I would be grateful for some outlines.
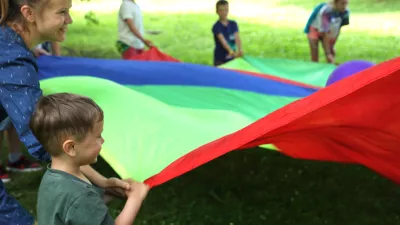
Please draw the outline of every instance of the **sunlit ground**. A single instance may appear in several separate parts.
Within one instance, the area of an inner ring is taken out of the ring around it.
[[[230,14],[232,18],[238,19],[238,22],[247,22],[260,24],[264,24],[276,27],[289,28],[302,27],[310,14],[313,7],[322,1],[316,0],[285,0],[287,1],[271,0],[266,1],[258,0],[251,0],[247,1],[239,0],[230,1]],[[349,5],[351,12],[351,31],[367,31],[379,35],[400,35],[400,28],[397,24],[399,15],[395,7],[399,5],[394,0],[384,1],[375,1],[377,4],[368,4],[362,0],[352,0]],[[164,14],[203,14],[205,13],[213,15],[215,11],[215,1],[206,0],[198,1],[192,1],[174,0],[170,1],[158,0],[136,0],[146,14],[160,13],[160,17]],[[75,3],[73,11],[77,13],[84,13],[92,10],[98,13],[103,13],[108,14],[109,12],[118,10],[120,3],[119,1],[107,1],[101,0],[92,2],[79,2]]]

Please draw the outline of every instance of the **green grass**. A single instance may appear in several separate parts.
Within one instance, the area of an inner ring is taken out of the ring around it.
[[[399,214],[400,192],[397,186],[379,175],[361,166],[297,160],[289,158],[276,152],[257,149],[232,152],[184,175],[153,189],[146,200],[136,224],[194,225],[217,224],[269,224],[278,225],[299,224],[311,225],[332,224],[359,225],[400,224]],[[231,14],[239,23],[246,54],[256,56],[286,58],[301,60],[309,60],[308,46],[302,28],[312,7],[320,1],[292,0],[279,1],[253,0],[231,0]],[[146,30],[162,30],[159,36],[148,36],[163,51],[183,61],[200,64],[211,64],[213,43],[211,33],[211,27],[215,20],[213,1],[154,0],[142,1],[146,9],[144,13]],[[364,59],[379,63],[399,55],[400,29],[395,20],[395,9],[400,7],[398,0],[368,0],[350,0],[352,13],[351,26],[344,29],[337,46],[338,58],[339,63],[354,59]],[[119,58],[114,46],[117,35],[115,10],[119,3],[101,0],[93,2],[75,5],[73,15],[74,20],[65,43],[64,53],[89,57],[108,58]],[[7,185],[8,191],[12,194],[31,212],[35,213],[36,192],[42,173],[29,174],[13,174],[13,182]],[[82,17],[90,9],[94,10],[100,21],[98,26],[88,24]],[[104,175],[110,176],[115,173],[103,160],[95,166]],[[110,203],[110,211],[114,217],[123,206],[123,202],[117,200]]]
[[[285,7],[278,4],[271,6],[277,0],[267,1],[269,4],[258,1],[241,1],[237,0],[232,3],[232,17],[238,21],[242,36],[245,54],[266,57],[276,57],[309,60],[309,47],[303,31],[303,26],[309,15],[311,9],[305,10],[301,3],[305,1],[307,7],[311,2],[318,3],[319,1],[312,1],[294,0],[295,6]],[[213,13],[213,4],[209,0],[192,2],[177,0],[168,1],[168,3],[158,0],[152,0],[145,8],[150,10],[144,12],[146,30],[162,30],[162,34],[155,36],[147,36],[163,51],[183,61],[202,64],[211,64],[213,44],[211,28],[217,17]],[[397,56],[399,51],[400,32],[395,13],[368,14],[370,5],[362,4],[361,7],[351,8],[357,11],[363,11],[363,13],[354,13],[351,17],[351,26],[345,28],[337,44],[337,61],[342,62],[354,59],[363,59],[375,62],[380,62]],[[96,11],[101,24],[97,26],[88,25],[83,19],[85,12],[90,11],[90,7],[77,7],[74,15],[75,23],[71,26],[65,46],[75,49],[75,54],[84,56],[108,58],[119,58],[113,43],[117,40],[116,13]],[[393,1],[391,9],[400,5],[393,0],[388,1]],[[364,1],[352,0],[352,6]],[[175,11],[171,12],[161,11],[166,7]],[[117,9],[118,4],[111,4],[111,8]],[[204,12],[205,9],[210,9],[211,13]],[[181,13],[190,9],[190,13]],[[383,9],[378,6],[373,8]],[[323,60],[321,48],[321,60]],[[210,2],[209,6],[204,4]],[[199,8],[198,12],[193,10]]]

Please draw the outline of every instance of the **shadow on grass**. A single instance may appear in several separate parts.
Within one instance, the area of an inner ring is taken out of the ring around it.
[[[305,224],[309,225],[332,224],[361,224],[365,225],[394,224],[399,224],[399,216],[400,191],[397,186],[384,178],[361,166],[291,159],[279,153],[262,149],[251,149],[230,153],[151,190],[140,213],[137,224],[172,224],[176,225],[185,224],[267,224]],[[103,160],[95,167],[103,173],[110,176],[115,175],[111,169]],[[115,216],[124,204],[117,200],[111,203],[111,212]]]
[[[375,225],[400,224],[399,214],[400,192],[398,186],[372,171],[361,166],[323,162],[292,159],[274,151],[257,148],[232,152],[223,156],[151,190],[138,216],[136,224],[156,225],[163,224],[185,225],[190,224],[198,225],[219,224],[249,224],[300,225],[340,224],[353,225]],[[37,191],[43,172],[19,173],[12,174],[12,181],[6,185],[8,192],[18,200],[31,214],[35,215]],[[94,168],[107,177],[117,176],[113,169],[100,157]],[[113,200],[109,206],[111,215],[115,217],[123,208],[124,202],[120,200]]]

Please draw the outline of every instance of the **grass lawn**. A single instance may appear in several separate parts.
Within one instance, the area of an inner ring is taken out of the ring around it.
[[[140,213],[136,224],[185,225],[233,224],[312,225],[330,224],[359,225],[400,224],[400,191],[396,185],[375,173],[361,166],[297,160],[286,157],[276,152],[256,149],[230,153],[184,175],[153,189],[150,193]],[[302,31],[305,22],[313,6],[319,2],[314,0],[231,0],[231,15],[239,24],[246,54],[256,56],[309,60],[309,51],[305,36]],[[210,28],[216,19],[214,12],[214,1],[207,0],[197,1],[169,0],[137,0],[143,4],[145,25],[147,30],[161,30],[162,34],[155,36],[147,36],[163,51],[183,61],[200,64],[211,64],[213,44]],[[349,0],[352,12],[350,26],[344,29],[337,45],[337,61],[342,62],[354,59],[362,59],[380,63],[399,55],[400,29],[395,9],[400,7],[399,0]],[[63,45],[74,51],[64,50],[64,53],[88,57],[111,58],[119,57],[114,47],[114,43],[117,37],[116,14],[120,1],[100,0],[74,4],[73,14],[74,24],[70,26],[68,37]],[[7,184],[8,191],[16,197],[26,208],[35,214],[36,193],[42,173],[28,174],[14,174],[12,183]],[[92,9],[101,23],[97,26],[88,24],[84,19],[84,14]],[[113,175],[112,169],[101,160],[95,167],[105,175]],[[115,216],[122,208],[123,202],[116,200],[110,204],[110,212]]]

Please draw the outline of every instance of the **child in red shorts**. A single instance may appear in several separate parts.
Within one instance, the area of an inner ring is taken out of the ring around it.
[[[304,31],[307,35],[309,41],[311,56],[312,61],[317,62],[319,61],[319,42],[321,41],[325,53],[326,59],[328,63],[335,63],[335,58],[336,54],[334,48],[336,42],[340,33],[341,26],[349,25],[349,11],[347,8],[348,0],[331,0],[327,3],[322,3],[315,7],[308,21]]]

